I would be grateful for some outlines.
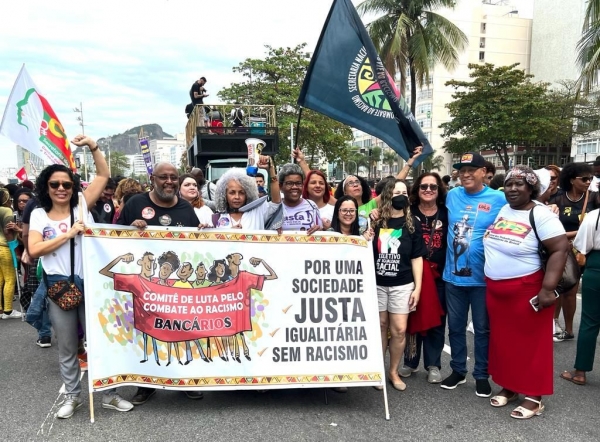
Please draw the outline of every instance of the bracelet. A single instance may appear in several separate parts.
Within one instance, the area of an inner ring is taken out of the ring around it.
[[[99,148],[99,147],[97,144],[95,148],[92,148],[88,146],[91,153],[92,151],[92,153],[98,150]]]
[[[271,178],[271,182],[274,183],[278,182],[278,178],[276,176],[272,176]]]

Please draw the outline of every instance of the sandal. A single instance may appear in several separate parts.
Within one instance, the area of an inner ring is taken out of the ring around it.
[[[511,417],[517,419],[529,419],[535,416],[541,415],[545,408],[542,404],[541,398],[539,401],[529,397],[525,397],[524,401],[529,401],[538,404],[537,410],[530,410],[520,405],[511,412]],[[520,415],[516,415],[513,413],[520,413]]]
[[[577,385],[586,385],[586,379],[585,375],[577,375],[575,371],[565,371],[560,374],[561,378],[573,383]]]
[[[505,396],[497,395],[490,398],[490,405],[497,408],[505,406],[510,402],[516,401],[519,397],[518,393],[514,392],[512,396],[509,397]]]

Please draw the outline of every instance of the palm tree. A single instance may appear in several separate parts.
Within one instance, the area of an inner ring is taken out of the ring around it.
[[[442,155],[438,155],[434,157],[432,154],[425,159],[421,165],[422,170],[431,172],[432,171],[440,170],[444,162],[444,156]]]
[[[375,14],[379,17],[366,26],[387,70],[393,78],[400,74],[400,89],[403,96],[406,90],[407,72],[410,76],[411,94],[411,112],[415,114],[417,85],[421,87],[430,82],[431,72],[436,64],[440,63],[450,71],[458,65],[460,51],[464,50],[468,42],[467,36],[454,24],[432,10],[440,8],[453,8],[457,0],[366,0],[357,7],[362,14]]]
[[[588,0],[585,15],[582,36],[577,45],[577,62],[581,70],[580,76],[578,80],[578,85],[584,93],[589,93],[592,88],[598,85],[598,71],[600,68],[600,0]]]
[[[395,174],[395,172],[393,168],[397,163],[399,157],[397,153],[389,149],[388,149],[384,152],[383,157],[383,163],[389,167],[389,174]]]

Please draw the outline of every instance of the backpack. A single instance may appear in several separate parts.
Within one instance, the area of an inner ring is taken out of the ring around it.
[[[185,112],[188,116],[192,113],[194,106],[194,104],[192,103],[190,103],[185,106]]]

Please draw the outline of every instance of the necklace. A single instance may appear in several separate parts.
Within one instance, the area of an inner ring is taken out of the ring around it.
[[[582,194],[579,198],[574,200],[569,197],[569,193],[567,192],[564,193],[569,201],[574,203],[578,202],[584,197],[585,193],[586,192],[582,193]]]

